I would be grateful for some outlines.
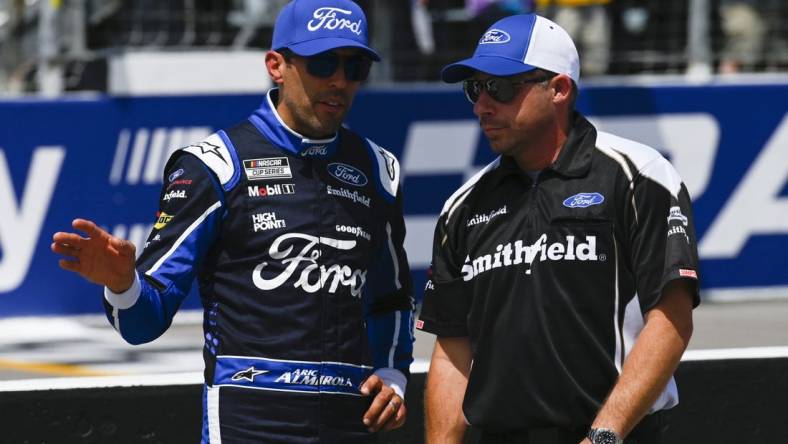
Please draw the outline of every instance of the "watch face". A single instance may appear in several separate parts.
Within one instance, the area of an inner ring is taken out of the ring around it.
[[[613,431],[601,429],[596,431],[594,435],[593,444],[617,444],[620,442],[617,436]]]

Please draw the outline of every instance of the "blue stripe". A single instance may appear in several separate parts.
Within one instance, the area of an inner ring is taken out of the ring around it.
[[[258,389],[286,391],[295,391],[307,393],[328,393],[360,396],[360,386],[372,372],[371,367],[340,363],[291,361],[275,360],[263,358],[219,356],[216,362],[214,381],[214,385],[228,385]]]

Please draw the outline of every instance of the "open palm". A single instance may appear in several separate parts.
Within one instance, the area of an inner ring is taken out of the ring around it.
[[[60,259],[59,264],[61,268],[77,273],[90,282],[106,286],[115,293],[121,293],[130,287],[134,280],[134,265],[136,249],[131,242],[114,237],[91,221],[82,219],[76,219],[71,223],[74,229],[85,233],[86,237],[76,233],[57,232],[53,236],[52,251],[67,258]]]

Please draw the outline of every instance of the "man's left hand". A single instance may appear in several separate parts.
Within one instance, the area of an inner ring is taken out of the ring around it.
[[[392,388],[383,383],[382,379],[376,375],[372,375],[365,381],[360,390],[363,396],[375,396],[370,407],[364,415],[363,422],[368,428],[369,432],[376,432],[380,430],[388,431],[402,426],[405,422],[407,410],[403,399],[396,394]]]

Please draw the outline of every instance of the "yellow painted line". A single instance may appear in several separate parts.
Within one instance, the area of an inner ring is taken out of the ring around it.
[[[0,359],[0,369],[5,370],[27,371],[30,372],[61,376],[108,376],[115,375],[115,373],[95,371],[76,365],[65,364],[35,363],[23,362]]]

